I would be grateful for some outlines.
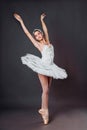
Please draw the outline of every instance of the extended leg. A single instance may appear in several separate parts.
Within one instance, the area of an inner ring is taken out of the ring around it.
[[[50,88],[52,81],[52,77],[48,77],[48,85]]]

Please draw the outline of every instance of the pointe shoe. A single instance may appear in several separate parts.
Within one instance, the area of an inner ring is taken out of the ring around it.
[[[41,109],[37,112],[39,112],[39,114],[41,114],[43,121],[45,125],[48,124],[49,120],[49,114],[48,109]]]

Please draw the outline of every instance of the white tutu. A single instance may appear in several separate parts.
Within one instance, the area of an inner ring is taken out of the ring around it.
[[[41,58],[37,56],[30,54],[26,54],[26,55],[21,57],[22,63],[26,65],[34,71],[40,74],[55,78],[56,79],[62,79],[67,78],[67,74],[65,70],[66,69],[61,68],[58,66],[53,62],[54,58],[54,48],[52,44],[50,46],[46,45],[44,45],[42,52],[41,51],[42,56]]]

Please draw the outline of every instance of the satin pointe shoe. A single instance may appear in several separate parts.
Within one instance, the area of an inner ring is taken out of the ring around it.
[[[48,109],[41,109],[37,112],[39,112],[39,114],[41,114],[43,121],[45,125],[48,124],[49,120],[49,114]]]

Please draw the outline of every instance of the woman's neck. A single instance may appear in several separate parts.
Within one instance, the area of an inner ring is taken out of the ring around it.
[[[43,39],[39,42],[42,44],[47,44],[45,39]]]

